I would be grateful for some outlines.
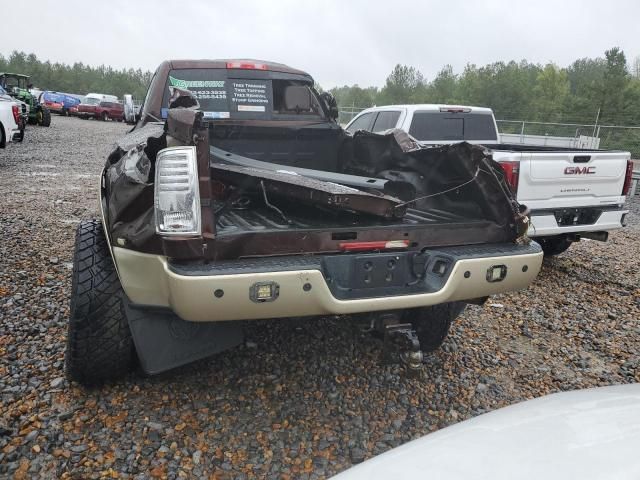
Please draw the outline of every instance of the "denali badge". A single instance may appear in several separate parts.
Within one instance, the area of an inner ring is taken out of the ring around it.
[[[564,169],[564,174],[567,175],[572,175],[591,174],[595,174],[595,168],[594,166],[588,167],[577,167],[569,166]]]

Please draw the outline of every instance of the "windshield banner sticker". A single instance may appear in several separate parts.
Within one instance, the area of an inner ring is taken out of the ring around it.
[[[224,88],[225,85],[225,81],[215,80],[187,80],[177,79],[169,75],[169,80],[172,86],[185,89],[198,88]]]
[[[273,97],[271,89],[271,80],[253,79],[238,79],[220,78],[220,72],[194,72],[186,71],[183,76],[179,74],[168,75],[167,85],[170,89],[177,88],[188,90],[198,102],[205,118],[210,119],[246,118],[267,118],[272,107]]]
[[[201,103],[203,99],[209,102],[205,102],[211,105],[211,101],[219,101],[221,102],[215,105],[219,106],[226,105],[227,93],[224,80],[184,80],[169,76],[169,80],[170,86],[189,90],[194,97]]]
[[[270,85],[267,81],[253,80],[244,81],[238,80],[230,81],[230,91],[231,109],[236,112],[251,113],[261,113],[263,114],[267,112],[267,107],[271,102],[271,96]]]

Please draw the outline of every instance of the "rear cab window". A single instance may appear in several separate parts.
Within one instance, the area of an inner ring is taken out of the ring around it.
[[[382,132],[396,127],[401,111],[380,111],[373,125],[372,132]]]
[[[324,112],[310,81],[302,80],[299,75],[251,69],[196,68],[171,70],[165,86],[162,104],[161,116],[165,119],[167,115],[171,86],[189,90],[199,103],[205,119],[308,120],[324,119]]]
[[[490,112],[460,112],[416,111],[413,115],[409,131],[410,135],[420,141],[465,141],[490,140],[497,141],[497,134],[493,117]]]
[[[352,133],[358,130],[365,130],[370,131],[372,124],[377,112],[370,112],[362,114],[358,117],[350,124],[346,130]]]

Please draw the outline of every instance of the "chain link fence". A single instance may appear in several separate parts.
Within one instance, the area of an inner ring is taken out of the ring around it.
[[[352,106],[348,107],[340,106],[339,109],[339,114],[338,121],[340,125],[345,126],[359,113],[368,107],[358,107]]]
[[[632,126],[581,124],[523,121],[497,120],[498,127],[504,143],[519,143],[565,147],[569,148],[610,149],[630,151],[632,158],[640,159],[640,127]]]

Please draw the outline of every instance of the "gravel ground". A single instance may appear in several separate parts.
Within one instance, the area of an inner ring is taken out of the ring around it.
[[[640,242],[640,197],[631,203],[630,227],[612,235],[609,243],[581,242],[559,257],[545,262],[541,275],[528,290],[492,298],[484,307],[471,306],[454,326],[442,350],[428,357],[423,378],[408,378],[400,367],[380,365],[381,343],[342,318],[292,319],[252,323],[247,329],[248,342],[242,347],[157,377],[131,376],[124,381],[89,391],[65,380],[63,367],[74,230],[79,220],[97,215],[97,177],[113,139],[126,131],[126,125],[54,116],[51,128],[29,127],[24,143],[0,152],[0,478],[324,478],[414,438],[465,419],[525,399],[563,390],[640,381]]]

